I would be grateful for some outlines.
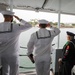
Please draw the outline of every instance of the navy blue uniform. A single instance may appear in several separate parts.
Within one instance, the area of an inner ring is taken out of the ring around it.
[[[72,40],[67,42],[64,46],[62,52],[63,52],[62,57],[62,61],[61,70],[61,74],[59,75],[71,75],[71,70],[73,67],[75,63],[75,39]]]

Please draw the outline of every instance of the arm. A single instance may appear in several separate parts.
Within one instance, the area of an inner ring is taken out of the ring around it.
[[[53,29],[54,36],[57,36],[60,32],[60,30],[59,29],[55,27],[51,27],[52,31]]]
[[[21,20],[18,16],[14,15],[15,18],[21,23],[20,28],[22,27],[22,29],[26,29],[25,28],[27,29],[32,27],[32,25],[22,19]]]
[[[62,51],[62,58],[61,56],[58,60],[59,64],[63,63],[65,61],[70,57],[68,56],[70,52],[70,47],[69,42],[66,42],[66,43],[63,48]]]
[[[21,21],[21,20],[18,16],[14,15],[14,16],[17,20]]]
[[[74,58],[73,57],[74,50],[73,52],[74,48],[74,45],[70,42],[68,42],[67,47],[66,45],[65,52],[63,54],[62,61],[67,61],[67,60],[69,61]]]
[[[27,45],[27,50],[28,48],[27,53],[28,57],[29,57],[33,64],[34,62],[33,54],[34,44],[34,38],[32,34],[30,38],[30,39]]]
[[[52,34],[55,36],[57,36],[60,32],[59,28],[54,27],[49,24],[46,26],[48,27],[52,30]]]
[[[68,45],[66,48],[65,52],[62,58],[62,61],[66,61],[68,59],[70,50],[70,46]]]

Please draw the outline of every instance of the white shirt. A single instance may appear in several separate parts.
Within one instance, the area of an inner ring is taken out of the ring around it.
[[[0,33],[0,54],[5,56],[9,55],[10,57],[10,55],[14,55],[18,54],[19,46],[19,40],[18,42],[20,33],[32,27],[31,26],[31,25],[25,21],[23,20],[20,22],[24,24],[22,25],[16,24],[12,24],[13,28],[12,26],[12,32],[4,33]],[[4,26],[8,25],[7,26],[11,25],[11,22],[2,22],[4,23],[0,23],[0,30],[2,26],[3,29],[3,25]],[[7,28],[9,28],[8,26]],[[6,28],[6,30],[7,30],[7,29]]]
[[[51,36],[49,38],[39,39],[37,38],[36,33],[35,31],[31,36],[27,46],[28,48],[28,52],[27,53],[29,56],[32,52],[33,54],[33,49],[34,51],[34,55],[37,56],[48,54],[50,55],[52,46],[52,42],[55,36],[57,36],[60,32],[60,30],[58,28],[52,27],[50,31],[50,35],[48,30],[43,28],[39,29],[39,31],[37,31],[38,35],[38,37],[46,37]]]

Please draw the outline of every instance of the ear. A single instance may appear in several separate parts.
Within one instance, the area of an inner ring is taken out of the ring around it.
[[[68,35],[67,34],[67,39],[70,40],[72,38]]]
[[[41,27],[41,24],[39,24],[39,27]]]

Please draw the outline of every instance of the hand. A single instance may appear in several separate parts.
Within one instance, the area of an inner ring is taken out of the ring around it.
[[[62,62],[62,58],[59,58],[58,61],[60,65]]]
[[[47,24],[47,27],[50,27],[48,28],[53,27],[49,24]]]
[[[17,16],[15,15],[14,15],[15,18],[19,20],[21,19]]]
[[[33,58],[31,59],[32,63],[36,63],[35,62]]]
[[[29,57],[32,63],[35,63],[33,56],[33,54],[31,54],[27,57]]]

